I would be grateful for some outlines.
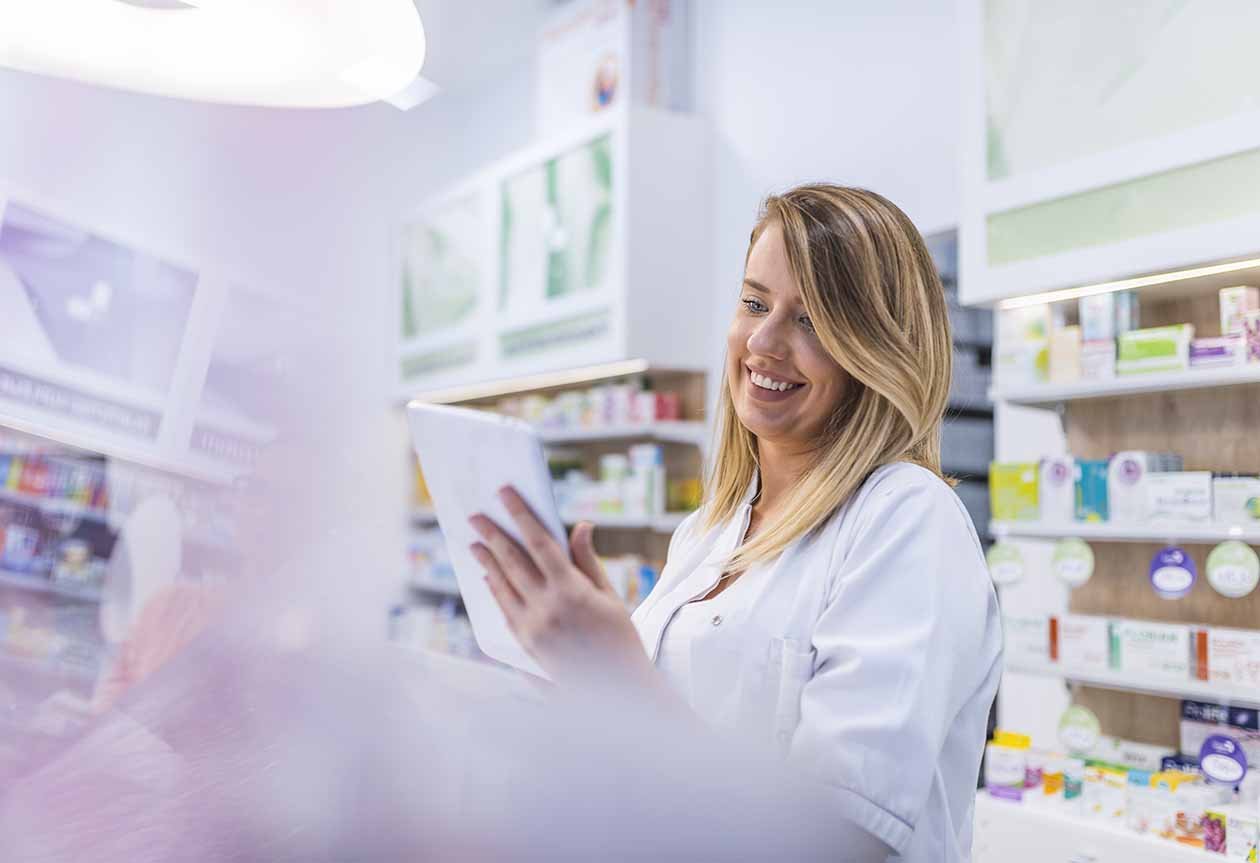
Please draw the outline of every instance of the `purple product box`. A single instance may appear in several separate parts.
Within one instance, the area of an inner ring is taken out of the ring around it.
[[[1226,335],[1217,337],[1196,338],[1191,341],[1189,351],[1189,362],[1192,367],[1232,366],[1245,364],[1248,360],[1248,346],[1242,335]]]

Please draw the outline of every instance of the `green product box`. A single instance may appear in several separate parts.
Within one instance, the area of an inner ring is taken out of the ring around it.
[[[1177,325],[1136,330],[1122,333],[1118,336],[1116,370],[1118,374],[1135,374],[1186,370],[1189,366],[1189,347],[1194,335],[1194,327],[1190,324]]]
[[[1039,465],[1035,462],[1005,463],[995,462],[990,465],[989,479],[990,485],[990,503],[992,518],[997,521],[1036,521],[1040,518],[1039,499]]]
[[[1075,501],[1074,514],[1077,521],[1098,523],[1108,521],[1109,513],[1107,483],[1109,468],[1109,460],[1076,460]]]

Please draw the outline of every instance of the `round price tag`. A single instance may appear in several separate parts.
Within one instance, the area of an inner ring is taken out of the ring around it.
[[[1211,735],[1205,741],[1200,750],[1199,756],[1200,768],[1209,780],[1222,784],[1235,785],[1241,781],[1247,772],[1247,760],[1243,749],[1235,739],[1226,735]]]
[[[1025,566],[1023,556],[1019,549],[1014,544],[1006,542],[997,542],[989,550],[986,557],[991,577],[994,583],[1000,585],[1011,585],[1023,579],[1025,572]]]
[[[1089,545],[1080,539],[1071,538],[1062,540],[1056,544],[1052,559],[1052,569],[1056,577],[1074,588],[1084,585],[1092,576],[1095,562],[1094,555]]]
[[[1062,714],[1058,726],[1058,737],[1061,744],[1071,753],[1075,755],[1087,754],[1096,748],[1101,734],[1100,722],[1095,714],[1085,706],[1073,705]]]
[[[1260,581],[1260,558],[1252,548],[1239,541],[1231,540],[1216,546],[1208,556],[1206,564],[1206,577],[1209,584],[1221,595],[1231,598],[1245,597],[1255,589]]]
[[[1151,583],[1157,595],[1165,599],[1179,599],[1189,594],[1197,578],[1197,571],[1193,561],[1184,549],[1174,546],[1169,546],[1159,551],[1151,561],[1149,575]]]

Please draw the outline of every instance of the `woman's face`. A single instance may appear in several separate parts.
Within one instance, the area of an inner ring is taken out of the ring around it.
[[[845,394],[848,376],[823,348],[804,309],[798,285],[790,269],[779,224],[772,222],[761,233],[749,255],[735,315],[728,332],[728,383],[737,416],[760,441],[786,445],[796,449],[812,449]]]

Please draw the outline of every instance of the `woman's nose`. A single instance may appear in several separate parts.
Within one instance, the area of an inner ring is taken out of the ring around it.
[[[785,326],[773,316],[769,316],[760,320],[750,335],[747,344],[749,351],[754,354],[770,357],[776,359],[784,359],[787,352],[787,342]]]

